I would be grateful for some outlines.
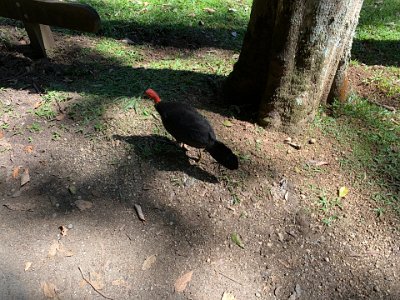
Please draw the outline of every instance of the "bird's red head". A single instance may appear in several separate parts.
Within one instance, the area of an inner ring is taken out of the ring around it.
[[[159,103],[161,100],[159,96],[153,89],[150,88],[146,90],[145,93],[149,98],[153,99],[155,104]]]

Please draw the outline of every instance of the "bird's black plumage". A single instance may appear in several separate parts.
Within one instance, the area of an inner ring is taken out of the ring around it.
[[[186,104],[171,102],[166,102],[160,101],[159,97],[155,91],[149,89],[145,93],[155,100],[155,107],[161,117],[163,124],[166,129],[177,141],[196,148],[203,148],[218,162],[225,167],[232,170],[238,168],[238,158],[230,149],[216,138],[214,131],[209,122],[194,108]]]

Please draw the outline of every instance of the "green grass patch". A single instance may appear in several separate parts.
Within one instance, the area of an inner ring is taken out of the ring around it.
[[[365,0],[361,11],[358,28],[357,26],[355,41],[352,49],[353,57],[360,61],[370,65],[382,65],[400,66],[400,52],[399,48],[400,34],[400,17],[399,12],[400,4],[399,0],[387,0],[381,1],[369,0]]]
[[[174,0],[166,2],[161,0],[137,1],[115,0],[81,0],[96,9],[102,18],[102,33],[113,38],[121,39],[128,36],[138,43],[152,43],[155,36],[161,38],[161,43],[169,43],[174,41],[174,36],[178,46],[181,40],[190,39],[190,43],[181,42],[181,47],[196,46],[197,43],[205,42],[223,47],[240,49],[240,38],[244,33],[249,17],[251,0],[238,1],[230,0],[225,1],[211,0],[196,1],[192,0]],[[237,37],[231,34],[236,31]]]
[[[353,175],[359,185],[370,189],[370,186],[378,187],[379,191],[371,195],[371,199],[375,201],[390,207],[399,212],[400,202],[398,192],[400,185],[400,114],[395,112],[390,112],[367,101],[357,97],[353,97],[349,103],[344,104],[336,103],[333,107],[333,115],[326,117],[318,116],[315,121],[316,126],[320,128],[322,132],[335,138],[338,149],[349,149],[349,154],[342,157],[339,162],[342,169]]]

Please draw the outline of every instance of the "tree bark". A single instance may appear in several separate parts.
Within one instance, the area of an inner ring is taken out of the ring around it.
[[[259,124],[269,126],[289,131],[297,131],[307,122],[313,119],[320,104],[326,102],[328,98],[338,97],[342,99],[346,97],[347,85],[347,78],[346,71],[348,64],[352,42],[363,0],[254,0],[249,23],[239,59],[224,84],[223,91],[226,98],[235,103],[251,103],[259,107]]]

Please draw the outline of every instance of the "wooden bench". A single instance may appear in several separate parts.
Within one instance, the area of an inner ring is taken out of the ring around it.
[[[36,55],[46,58],[46,51],[54,47],[54,40],[49,25],[75,30],[90,32],[97,32],[100,27],[100,18],[96,10],[88,5],[73,3],[63,2],[56,0],[0,0],[0,16],[23,21],[24,25],[29,37],[31,46]]]

